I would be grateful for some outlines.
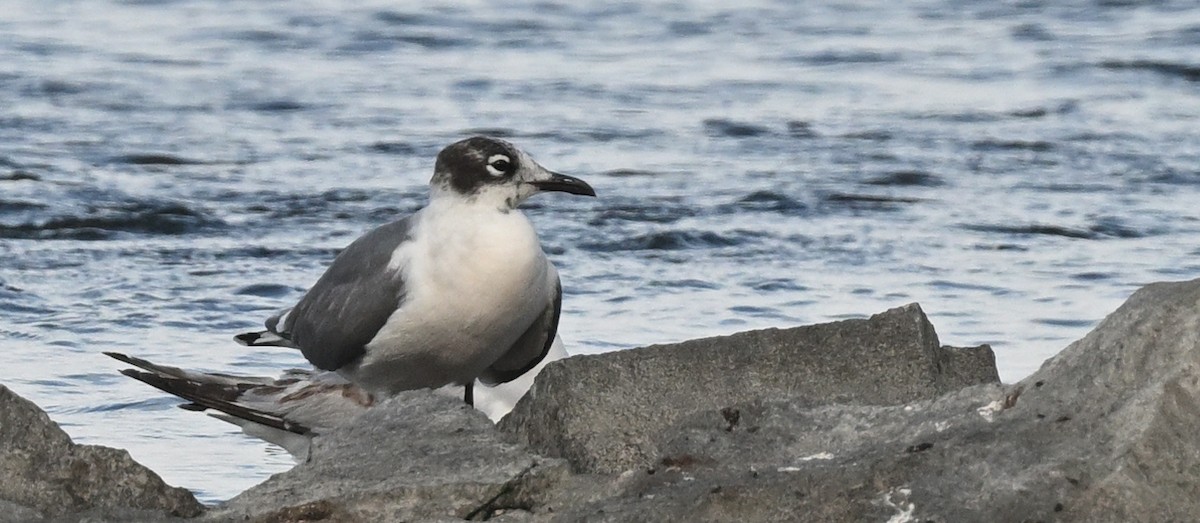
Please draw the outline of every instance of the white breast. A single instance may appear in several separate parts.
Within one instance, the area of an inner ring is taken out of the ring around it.
[[[469,381],[503,354],[548,305],[552,291],[547,277],[548,263],[530,221],[519,211],[502,212],[461,202],[436,202],[421,211],[411,240],[396,250],[389,265],[403,271],[407,293],[402,304],[367,347],[367,353],[351,379],[372,388],[393,388],[385,383],[372,387],[373,382],[403,382],[403,388],[432,387]]]

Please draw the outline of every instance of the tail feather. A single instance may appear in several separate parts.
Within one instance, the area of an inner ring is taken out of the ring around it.
[[[307,449],[303,439],[330,428],[343,424],[374,404],[373,396],[333,372],[295,369],[286,370],[279,379],[189,371],[114,352],[104,352],[108,356],[138,368],[120,370],[123,374],[187,401],[180,408],[195,411],[213,410],[214,417],[238,425],[248,434],[280,445],[299,456],[299,449]]]
[[[182,378],[125,368],[121,373],[163,391],[192,402],[180,406],[187,410],[196,410],[213,409],[234,417],[280,430],[302,435],[311,433],[312,429],[302,424],[293,422],[274,414],[251,408],[236,403],[246,390],[236,386],[232,387],[216,383],[207,383],[194,381]]]
[[[240,427],[245,434],[278,445],[286,450],[300,461],[306,461],[310,455],[310,450],[312,439],[312,434],[300,434],[255,423],[220,412],[208,411],[209,415],[215,418]]]

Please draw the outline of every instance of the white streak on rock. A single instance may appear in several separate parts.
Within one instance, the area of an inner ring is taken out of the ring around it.
[[[996,413],[997,413],[1004,409],[1004,399],[998,399],[976,410],[986,421],[990,422],[994,421]]]
[[[800,458],[800,461],[825,460],[830,460],[835,457],[832,453],[826,452],[821,452],[812,455]]]
[[[911,489],[905,488],[898,488],[886,493],[883,498],[883,503],[887,506],[897,511],[897,513],[888,519],[886,523],[910,523],[916,521],[914,516],[915,504],[907,500],[911,493]],[[897,502],[892,499],[897,493],[901,499]]]

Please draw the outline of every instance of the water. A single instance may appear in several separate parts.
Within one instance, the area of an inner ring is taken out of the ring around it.
[[[572,352],[592,353],[771,326],[788,326],[863,316],[914,301],[922,303],[946,344],[994,346],[1003,380],[1015,381],[1090,328],[1141,284],[1200,277],[1200,10],[1191,2],[933,0],[869,6],[761,1],[728,8],[716,2],[398,4],[394,2],[70,1],[0,0],[0,365],[3,383],[44,407],[77,441],[128,448],[134,457],[210,502],[227,498],[291,464],[288,457],[121,375],[100,350],[122,351],[186,367],[263,375],[303,363],[296,353],[236,347],[230,337],[296,299],[342,246],[369,228],[420,207],[438,149],[477,131],[510,138],[552,169],[580,175],[597,187],[598,200],[543,194],[527,208],[562,275],[566,295],[561,330]]]

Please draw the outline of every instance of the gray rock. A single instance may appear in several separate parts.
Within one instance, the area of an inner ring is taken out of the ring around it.
[[[558,512],[561,520],[616,521],[1072,521],[1088,522],[1193,521],[1200,512],[1200,279],[1192,282],[1154,285],[1142,289],[1084,339],[1071,345],[1030,378],[1012,386],[978,385],[940,398],[896,406],[828,405],[814,407],[803,401],[760,400],[690,414],[653,444],[660,450],[652,467],[634,472],[613,497]]]
[[[504,509],[517,510],[531,504],[523,498],[548,483],[557,484],[566,477],[567,466],[559,460],[541,458],[512,443],[505,442],[485,415],[456,400],[428,391],[414,391],[401,394],[369,410],[353,424],[316,439],[309,460],[250,489],[210,512],[205,518],[212,521],[243,520],[267,522],[304,520],[359,521],[369,522],[480,518]]]
[[[132,460],[126,451],[99,446],[77,445],[37,406],[0,385],[0,521],[28,521],[32,519],[78,520],[85,517],[97,520],[126,520],[176,516],[189,517],[199,515],[203,508],[188,490],[167,486],[158,475]]]
[[[566,458],[578,472],[614,473],[650,465],[658,452],[655,444],[661,433],[692,412],[763,399],[787,399],[810,405],[836,403],[876,405],[900,404],[936,396],[974,383],[999,382],[990,348],[985,346],[971,349],[942,348],[933,328],[918,305],[912,304],[864,319],[785,329],[769,329],[591,356],[576,356],[547,366],[529,393],[500,424],[501,429],[516,435],[519,440],[543,455]]]
[[[38,520],[44,518],[43,514],[27,506],[20,505],[0,498],[0,521],[5,523],[9,522],[32,521]]]
[[[1082,441],[1065,441],[1057,472],[1070,473],[1087,488],[1070,502],[1065,502],[1064,518],[1080,521],[1194,521],[1200,512],[1200,279],[1187,282],[1153,284],[1140,289],[1089,334],[1046,362],[1038,372],[1020,383],[1021,400],[1008,416],[1029,418],[1041,414],[1054,421],[1054,429]]]
[[[935,482],[949,494],[948,503],[963,503],[960,495],[979,492],[980,470],[967,464],[951,470],[939,470],[946,462],[918,471],[920,461],[940,452],[947,440],[938,432],[988,423],[974,410],[993,395],[1004,396],[998,385],[982,386],[939,401],[922,401],[899,407],[836,405],[813,407],[790,401],[752,402],[694,414],[666,433],[658,443],[661,453],[653,465],[636,471],[616,497],[573,508],[559,515],[565,520],[612,521],[884,521],[905,513],[926,482]],[[935,521],[987,520],[969,509],[963,513]],[[737,412],[738,424],[728,422],[729,412]]]

